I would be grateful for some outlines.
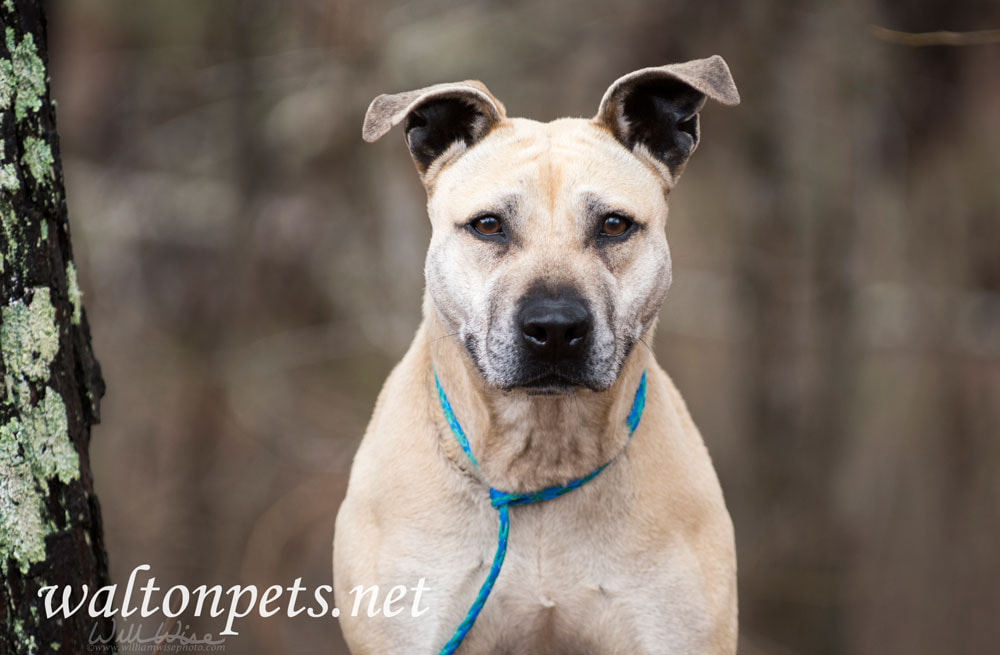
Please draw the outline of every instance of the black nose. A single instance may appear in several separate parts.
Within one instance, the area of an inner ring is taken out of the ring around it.
[[[525,298],[518,316],[521,332],[523,346],[536,357],[554,362],[571,358],[580,354],[587,343],[592,330],[593,318],[584,300],[578,296],[531,295]]]

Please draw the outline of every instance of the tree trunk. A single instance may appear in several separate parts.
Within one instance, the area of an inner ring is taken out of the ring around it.
[[[68,619],[47,619],[37,591],[46,585],[71,586],[78,601],[83,584],[90,590],[108,584],[108,567],[103,545],[99,506],[94,492],[88,453],[91,426],[98,421],[98,404],[104,388],[98,364],[94,359],[71,252],[68,220],[53,106],[48,85],[45,19],[40,2],[29,0],[0,0],[0,285],[0,377],[4,392],[0,404],[0,639],[0,653],[85,653],[92,631],[106,637],[114,631],[112,618],[91,619],[85,607]]]

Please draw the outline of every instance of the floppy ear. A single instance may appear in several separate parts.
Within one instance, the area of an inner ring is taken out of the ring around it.
[[[369,142],[374,142],[385,134],[394,126],[405,120],[405,138],[415,163],[422,176],[427,174],[432,164],[447,153],[448,157],[442,165],[460,154],[484,137],[499,123],[506,119],[505,108],[480,81],[465,81],[464,82],[440,84],[412,91],[389,95],[384,94],[375,98],[367,110],[363,128],[363,138]]]
[[[698,114],[708,97],[727,105],[737,105],[740,99],[728,67],[722,58],[716,55],[709,58],[638,70],[618,79],[606,91],[594,120],[611,131],[620,142],[633,151],[644,149],[653,159],[658,168],[666,168],[665,173],[671,182],[675,182],[699,142],[699,123]]]

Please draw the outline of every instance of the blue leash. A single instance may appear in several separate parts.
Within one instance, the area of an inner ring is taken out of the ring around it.
[[[496,582],[506,555],[509,532],[509,507],[554,499],[582,486],[599,475],[612,462],[613,458],[586,475],[562,485],[550,487],[532,493],[511,493],[499,491],[490,486],[489,492],[491,506],[498,510],[499,519],[498,546],[488,576],[480,588],[476,598],[452,637],[441,650],[439,655],[452,655],[462,642],[478,617]],[[467,438],[456,417],[435,371],[434,376],[438,397],[443,413],[451,431],[473,466],[478,468],[478,464],[471,450]],[[645,405],[646,393],[646,373],[644,370],[635,394],[631,409],[626,419],[629,440],[639,424]]]

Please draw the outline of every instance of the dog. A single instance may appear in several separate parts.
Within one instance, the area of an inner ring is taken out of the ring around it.
[[[714,57],[630,72],[607,88],[594,118],[540,122],[507,117],[505,107],[478,80],[440,85],[374,99],[366,114],[362,137],[371,143],[404,122],[405,139],[427,194],[432,233],[426,260],[423,320],[408,351],[386,380],[353,465],[345,500],[339,509],[334,540],[334,592],[344,636],[353,654],[437,654],[456,637],[460,654],[735,654],[737,635],[736,561],[733,528],[709,454],[681,396],[648,347],[672,273],[665,228],[668,196],[700,141],[699,114],[708,98],[734,106],[740,99],[726,62]],[[420,609],[351,616],[352,596],[373,585],[423,590]],[[457,632],[487,578],[498,541],[498,511],[510,521],[505,561],[464,639]],[[510,507],[491,504],[491,490],[525,494],[579,483],[587,482],[555,499]]]

